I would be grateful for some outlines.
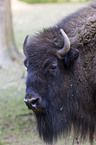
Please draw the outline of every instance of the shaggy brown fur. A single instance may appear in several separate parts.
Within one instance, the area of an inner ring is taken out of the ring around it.
[[[58,138],[58,136],[62,134],[66,134],[70,132],[72,126],[73,126],[75,135],[80,137],[84,139],[89,137],[91,143],[93,140],[93,136],[95,131],[96,123],[96,4],[93,4],[74,13],[70,15],[65,18],[55,26],[44,30],[37,35],[31,38],[29,38],[24,46],[24,51],[26,58],[25,64],[28,70],[28,74],[26,84],[26,100],[30,93],[30,97],[35,97],[39,96],[42,101],[40,105],[43,111],[39,113],[35,112],[36,117],[37,121],[37,125],[40,136],[43,137],[44,141],[49,143]],[[62,36],[60,32],[61,27],[65,31],[69,38],[71,42],[71,48],[69,52],[65,55],[63,59],[59,58],[57,54],[57,50],[61,49],[64,45],[64,41]],[[32,109],[27,103],[26,103],[28,107]]]

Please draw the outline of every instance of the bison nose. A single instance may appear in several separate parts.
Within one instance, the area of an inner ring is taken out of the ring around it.
[[[30,99],[24,99],[24,102],[32,105],[33,108],[34,106],[34,109],[39,102],[40,98],[32,98]]]
[[[32,97],[32,96],[27,94],[24,99],[24,101],[28,107],[30,109],[34,109],[32,110],[39,108],[37,107],[41,107],[40,106],[41,99],[38,97]]]

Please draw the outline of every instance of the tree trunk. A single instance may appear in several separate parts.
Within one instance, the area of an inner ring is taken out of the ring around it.
[[[0,67],[7,67],[11,65],[13,60],[18,60],[20,57],[21,59],[21,57],[18,51],[17,52],[16,46],[14,40],[12,25],[12,21],[11,8],[11,0],[0,0]]]

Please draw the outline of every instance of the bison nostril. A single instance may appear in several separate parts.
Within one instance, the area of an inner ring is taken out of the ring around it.
[[[24,98],[24,101],[28,108],[28,109],[32,109],[34,111],[35,109],[35,111],[41,108],[42,108],[42,98],[40,97],[39,96],[26,94]]]
[[[33,105],[38,103],[39,99],[40,98],[33,98],[31,99],[30,99],[27,101]]]
[[[31,102],[33,105],[37,103],[39,100],[39,98],[35,98],[37,99],[33,99]]]
[[[26,99],[24,97],[24,102],[27,104],[32,104],[30,105],[35,106],[40,102],[40,98],[36,98]]]

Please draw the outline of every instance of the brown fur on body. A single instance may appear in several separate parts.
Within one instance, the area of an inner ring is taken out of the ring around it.
[[[93,141],[93,136],[95,131],[96,121],[96,4],[94,4],[82,9],[71,15],[70,15],[64,19],[55,26],[44,30],[37,35],[29,39],[25,49],[26,61],[26,65],[28,69],[28,74],[26,84],[26,93],[31,93],[35,92],[40,96],[45,104],[46,104],[45,113],[36,113],[37,125],[40,136],[47,142],[51,142],[55,139],[57,139],[59,135],[70,132],[72,126],[73,126],[75,135],[80,137],[84,139],[88,136],[91,142]],[[57,50],[61,49],[64,45],[64,41],[62,36],[60,32],[61,27],[65,31],[69,38],[71,42],[71,48],[70,50],[63,59],[60,59],[57,54]],[[52,69],[48,68],[54,60],[57,64],[57,68],[53,71]],[[48,62],[50,59],[52,62]]]
[[[90,90],[94,90],[94,92],[92,93],[95,98],[96,96],[96,5],[95,3],[87,7],[82,9],[78,11],[76,12],[78,13],[73,14],[61,21],[58,25],[58,27],[63,28],[64,30],[68,35],[70,39],[71,43],[71,48],[74,49],[76,49],[75,48],[79,50],[79,53],[83,68],[83,74],[85,77],[87,81],[89,86],[90,86]],[[64,22],[64,26],[63,24]]]
[[[79,54],[81,58],[81,61],[83,66],[84,74],[88,83],[91,88],[92,86],[95,91],[96,89],[96,5],[95,3],[87,7],[82,9],[78,11],[76,12],[78,13],[73,14],[61,21],[58,25],[59,28],[63,28],[64,30],[68,35],[70,39],[71,43],[71,48],[74,49],[76,49],[75,48],[79,50]],[[96,97],[96,95],[94,92],[93,95],[94,93]]]

